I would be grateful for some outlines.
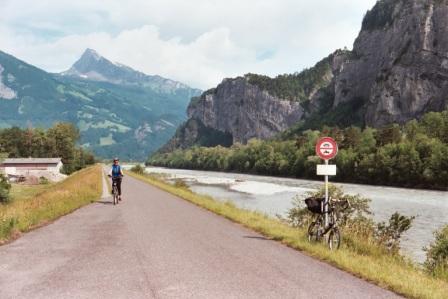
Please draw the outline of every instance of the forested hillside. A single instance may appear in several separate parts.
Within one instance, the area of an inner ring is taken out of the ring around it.
[[[322,88],[328,86],[332,78],[331,62],[335,55],[341,55],[344,53],[348,53],[348,51],[337,51],[337,52],[317,63],[314,67],[292,74],[288,74],[280,75],[274,78],[269,78],[271,77],[250,73],[245,75],[249,83],[257,86],[275,96],[282,99],[286,99],[292,101],[304,102],[309,101],[314,94]]]
[[[200,92],[178,82],[155,76],[149,76],[125,66],[114,63],[100,56],[92,50],[87,50],[70,71],[62,74],[50,74],[10,55],[0,51],[0,129],[15,126],[25,128],[29,126],[48,128],[58,121],[70,122],[79,128],[81,135],[79,142],[98,156],[105,158],[116,156],[130,160],[142,160],[169,140],[177,128],[186,118],[186,109],[189,99]]]

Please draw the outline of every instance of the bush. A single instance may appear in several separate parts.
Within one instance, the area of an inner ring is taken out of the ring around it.
[[[437,277],[440,277],[448,280],[448,225],[434,233],[435,237],[435,241],[429,245],[429,247],[423,249],[426,251],[426,260],[424,265],[428,272]]]
[[[130,170],[135,173],[140,174],[144,174],[145,170],[145,168],[139,164],[138,164],[134,166],[130,169]]]
[[[351,203],[348,207],[341,204],[336,204],[335,207],[339,225],[352,232],[358,233],[366,231],[365,224],[369,222],[369,236],[373,235],[373,228],[367,216],[372,214],[369,208],[370,199],[360,197],[359,195],[353,195],[344,194],[342,189],[330,184],[329,187],[329,197],[333,198],[337,198],[342,202],[347,202]],[[314,217],[314,215],[307,209],[302,196],[297,196],[293,202],[293,207],[288,211],[286,221],[295,227],[307,227]],[[326,189],[322,188],[315,192],[307,192],[305,196],[308,197],[324,198]],[[363,233],[364,237],[369,237],[364,234]],[[362,225],[363,229],[359,229]]]
[[[174,182],[174,186],[178,188],[189,189],[189,187],[184,181],[180,179],[176,179]]]
[[[359,219],[367,219],[367,216],[372,214],[369,208],[370,199],[360,197],[359,195],[353,195],[344,194],[342,189],[334,185],[329,184],[329,197],[338,199],[343,202],[349,201],[350,205],[348,208],[343,207],[340,205],[336,205],[336,211],[339,223],[342,226],[346,226],[350,220]],[[306,207],[301,196],[299,196],[294,199],[293,206],[288,212],[287,218],[289,223],[296,227],[304,227],[308,225],[312,219],[313,215]],[[324,198],[326,189],[322,188],[315,192],[307,192],[306,197]]]
[[[345,240],[349,246],[359,249],[359,244],[354,244],[360,240],[374,245],[390,252],[398,253],[401,235],[410,228],[415,217],[409,217],[401,215],[397,212],[392,215],[387,224],[383,222],[376,224],[367,216],[372,214],[369,207],[370,199],[355,195],[344,194],[342,189],[333,185],[329,185],[329,197],[340,199],[340,202],[335,204],[335,209],[338,221],[338,225],[346,232],[346,236]],[[314,217],[312,213],[308,211],[302,197],[299,196],[294,199],[293,206],[288,212],[286,221],[294,227],[307,227]],[[319,198],[325,196],[325,190],[323,188],[315,192],[308,192],[306,196]],[[348,207],[343,204],[348,201],[350,204]]]
[[[6,177],[2,174],[0,174],[0,203],[4,203],[9,201],[10,199],[9,192],[11,188],[11,186],[8,181]]]
[[[293,201],[293,206],[292,208],[288,210],[286,220],[288,223],[294,227],[307,227],[311,222],[313,218],[313,215],[307,208],[302,197],[300,196],[296,196]]]
[[[45,177],[41,176],[39,179],[39,184],[40,184],[44,185],[49,184],[49,180]]]
[[[396,211],[390,218],[387,226],[384,221],[377,224],[376,229],[375,235],[379,243],[386,247],[387,249],[399,252],[398,251],[400,242],[401,235],[411,227],[412,222],[415,218],[414,216],[410,217],[405,216],[401,215]]]

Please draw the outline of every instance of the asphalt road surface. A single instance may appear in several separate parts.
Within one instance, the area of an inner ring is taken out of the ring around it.
[[[396,298],[396,295],[273,241],[267,240],[260,235],[153,187],[126,176],[123,181],[124,201],[117,206],[113,206],[109,197],[66,216],[47,226],[26,234],[14,242],[0,247],[0,298],[233,298]]]

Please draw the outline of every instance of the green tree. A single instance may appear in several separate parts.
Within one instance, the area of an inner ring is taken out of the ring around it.
[[[352,126],[344,130],[344,139],[342,143],[342,147],[345,148],[350,148],[350,147],[354,148],[358,147],[361,141],[362,134],[361,133],[361,129],[357,127]]]
[[[47,131],[47,138],[49,139],[50,149],[50,154],[54,157],[61,157],[64,164],[64,169],[62,170],[66,173],[72,173],[76,168],[74,163],[75,157],[75,146],[76,142],[79,138],[79,132],[77,128],[71,124],[67,123],[58,123]]]
[[[448,118],[446,113],[429,112],[423,116],[420,122],[422,127],[425,132],[427,136],[439,139],[448,142],[446,134],[447,130],[446,128],[448,125]]]
[[[358,153],[362,155],[369,154],[375,152],[377,144],[377,142],[375,138],[375,130],[371,128],[368,127],[362,131],[358,145],[356,149]]]
[[[353,179],[355,174],[357,170],[357,155],[353,148],[348,148],[346,149],[341,149],[336,157],[335,161],[338,169],[337,178],[343,181],[348,181]]]
[[[392,143],[398,143],[401,141],[402,135],[399,125],[395,124],[393,124],[377,130],[377,137],[376,139],[381,146],[386,145]]]
[[[421,131],[420,126],[419,128],[419,123],[415,119],[406,123],[404,127],[404,132],[406,136],[407,140],[414,140],[418,137],[417,136]]]

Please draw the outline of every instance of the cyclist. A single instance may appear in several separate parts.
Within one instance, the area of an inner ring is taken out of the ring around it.
[[[113,160],[113,164],[110,172],[109,173],[109,177],[112,177],[112,181],[116,180],[119,197],[119,201],[121,201],[121,186],[122,178],[124,175],[122,171],[121,167],[119,164],[119,160],[118,158],[114,158]]]

